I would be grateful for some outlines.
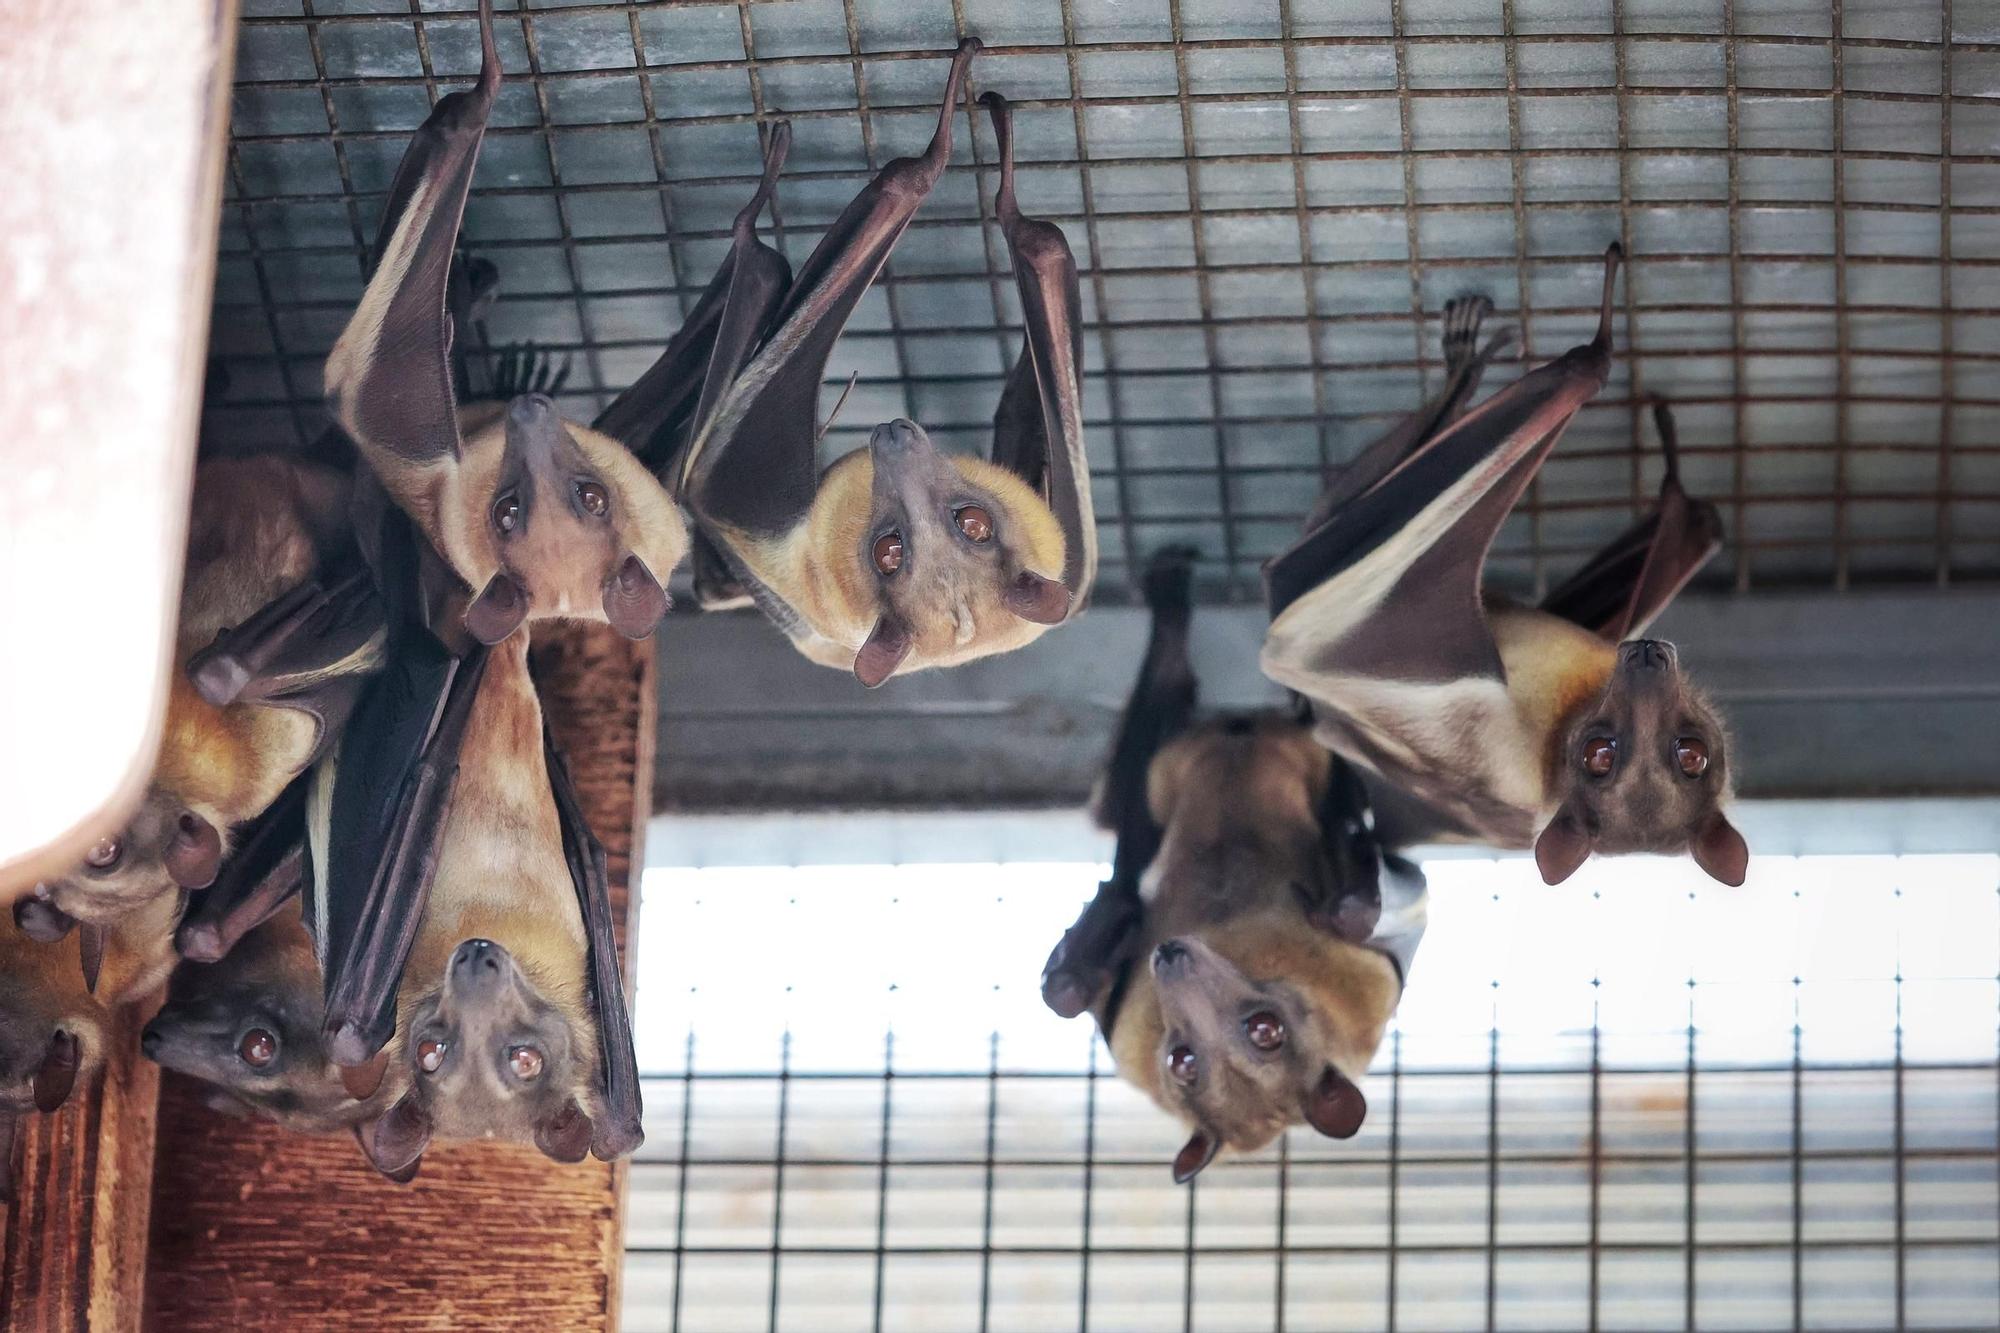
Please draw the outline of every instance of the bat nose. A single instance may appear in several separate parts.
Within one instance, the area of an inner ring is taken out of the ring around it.
[[[1621,649],[1621,664],[1630,669],[1657,670],[1672,670],[1677,662],[1677,652],[1673,644],[1664,640],[1640,639],[1624,644]]]
[[[1185,969],[1192,962],[1192,955],[1187,946],[1177,940],[1169,940],[1159,945],[1153,953],[1153,966],[1156,974]]]
[[[451,963],[453,971],[469,974],[498,973],[501,969],[504,952],[497,944],[485,939],[471,939],[463,942],[455,951]]]
[[[912,421],[901,417],[877,426],[871,434],[870,445],[871,452],[893,458],[900,458],[929,450],[931,445],[926,433]]]
[[[142,1054],[149,1058],[156,1058],[159,1049],[164,1039],[162,1034],[155,1024],[150,1023],[142,1030],[141,1041]]]
[[[552,399],[539,393],[517,395],[509,405],[509,415],[517,423],[523,426],[534,426],[553,416],[555,411]]]

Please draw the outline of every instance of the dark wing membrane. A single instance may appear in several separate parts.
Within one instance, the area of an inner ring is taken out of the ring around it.
[[[481,140],[502,76],[494,44],[490,0],[480,0],[482,67],[477,85],[441,99],[415,135],[399,167],[377,237],[372,276],[355,313],[327,359],[325,377],[329,404],[344,430],[367,449],[417,465],[456,458],[460,446],[452,372],[452,323],[447,312],[448,285],[457,235]]]
[[[565,761],[545,726],[544,739],[546,761],[562,833],[563,848],[577,896],[588,942],[588,960],[598,1031],[605,1113],[593,1121],[592,1152],[602,1160],[613,1161],[632,1154],[644,1140],[642,1098],[630,1017],[625,998],[623,970],[609,898],[606,852],[589,828]]]
[[[1052,223],[1022,216],[1015,198],[1011,109],[1000,94],[988,91],[981,99],[991,115],[1001,152],[1001,176],[995,207],[1010,253],[1024,318],[1024,348],[1008,379],[995,419],[993,461],[1019,474],[1044,494],[1065,535],[1066,551],[1062,582],[1071,594],[1067,619],[1082,611],[1094,581],[1098,559],[1096,531],[1082,421],[1082,317],[1077,264],[1063,231]]]
[[[716,397],[711,412],[689,444],[682,494],[700,521],[766,535],[789,531],[810,508],[818,482],[816,454],[818,396],[830,352],[858,302],[876,278],[915,211],[945,169],[950,155],[952,110],[979,42],[968,38],[955,55],[937,129],[924,155],[889,162],[844,210],[795,277],[770,338]]]
[[[1412,553],[1374,616],[1347,636],[1339,651],[1342,666],[1359,674],[1412,681],[1498,676],[1501,667],[1481,603],[1481,573],[1492,539],[1577,410],[1600,390],[1610,370],[1611,293],[1620,252],[1615,245],[1608,253],[1598,337],[1520,379],[1416,448],[1365,491],[1347,500],[1266,567],[1267,602],[1275,618],[1303,596],[1395,540],[1418,516],[1471,476],[1479,478],[1443,531]]]
[[[790,125],[781,121],[773,127],[759,187],[735,221],[731,248],[689,315],[656,362],[597,418],[593,427],[625,444],[674,491],[679,491],[681,450],[706,413],[698,409],[719,396],[768,332],[790,283],[790,267],[782,255],[756,235],[756,218],[770,200],[790,144]]]
[[[1679,479],[1676,429],[1668,404],[1655,399],[1654,414],[1667,464],[1657,503],[1545,598],[1540,608],[1568,620],[1614,643],[1641,633],[1723,544],[1722,520],[1714,505],[1688,496]]]

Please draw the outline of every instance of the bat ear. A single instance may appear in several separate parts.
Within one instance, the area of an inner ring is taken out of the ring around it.
[[[534,1143],[548,1158],[566,1164],[580,1162],[590,1153],[593,1136],[593,1121],[575,1099],[571,1098],[555,1113],[537,1123],[534,1132]]]
[[[1363,1125],[1367,1112],[1366,1100],[1358,1086],[1329,1063],[1324,1069],[1318,1081],[1305,1098],[1302,1109],[1307,1122],[1320,1134],[1337,1139],[1352,1138]]]
[[[607,620],[618,632],[630,639],[642,639],[651,635],[669,608],[670,600],[659,582],[637,555],[627,555],[603,590],[603,605]]]
[[[863,685],[871,689],[879,686],[890,677],[910,652],[913,646],[910,634],[904,626],[885,616],[879,619],[857,654],[853,672]]]
[[[414,1176],[432,1134],[433,1123],[412,1094],[405,1094],[393,1107],[372,1121],[354,1127],[355,1136],[368,1160],[380,1173],[399,1183],[405,1183]]]
[[[1172,1166],[1173,1181],[1177,1184],[1185,1184],[1202,1171],[1215,1157],[1218,1145],[1215,1139],[1204,1131],[1196,1130],[1174,1159]]]
[[[1690,840],[1689,849],[1697,864],[1714,879],[1732,887],[1739,887],[1746,881],[1749,852],[1746,841],[1719,809],[1708,817]]]
[[[1574,873],[1589,856],[1592,840],[1579,821],[1566,812],[1560,810],[1538,837],[1535,846],[1535,861],[1546,884],[1559,885]]]
[[[519,583],[509,575],[503,572],[495,575],[467,608],[464,617],[465,628],[481,643],[490,646],[500,643],[513,634],[525,620],[529,609],[528,600]]]
[[[223,857],[220,832],[206,820],[190,811],[183,811],[178,818],[175,830],[163,853],[163,861],[173,881],[183,889],[203,889],[214,883]]]
[[[377,1053],[368,1063],[357,1066],[338,1066],[340,1080],[349,1097],[357,1101],[364,1101],[373,1096],[380,1087],[386,1074],[389,1053],[386,1048]]]
[[[44,1114],[54,1113],[67,1101],[73,1089],[81,1064],[81,1047],[77,1038],[68,1032],[57,1031],[50,1038],[41,1063],[32,1081],[32,1094],[35,1107]]]
[[[1033,623],[1051,625],[1060,623],[1067,614],[1072,598],[1070,591],[1061,583],[1030,571],[1023,571],[1009,585],[1004,595],[1005,604],[1013,614]]]

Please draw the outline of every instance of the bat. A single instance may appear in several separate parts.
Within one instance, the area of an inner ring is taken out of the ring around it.
[[[1536,609],[1506,604],[1483,587],[1483,566],[1494,535],[1579,408],[1600,390],[1611,367],[1611,297],[1621,251],[1614,245],[1607,254],[1598,335],[1465,412],[1448,384],[1446,409],[1377,443],[1331,483],[1309,531],[1267,567],[1267,593],[1274,618],[1261,656],[1265,674],[1309,699],[1321,742],[1364,770],[1385,834],[1399,845],[1425,838],[1461,839],[1506,848],[1532,848],[1546,882],[1560,883],[1592,853],[1688,852],[1709,876],[1734,886],[1745,878],[1749,849],[1722,809],[1730,790],[1726,732],[1718,714],[1684,673],[1673,644],[1636,636],[1720,545],[1721,525],[1714,508],[1689,499],[1679,481],[1671,414],[1657,412],[1669,465],[1659,504]],[[1458,338],[1450,383],[1475,380],[1483,358]]]
[[[381,608],[365,578],[342,569],[351,559],[346,525],[347,481],[331,471],[271,455],[205,461],[197,473],[177,634],[179,657],[191,669],[171,679],[163,736],[142,807],[122,828],[106,832],[74,871],[39,885],[15,907],[15,922],[37,940],[53,940],[83,923],[82,957],[87,970],[102,956],[102,927],[158,899],[209,885],[221,867],[236,825],[264,812],[336,734],[382,656]]]
[[[182,961],[172,973],[164,1006],[141,1032],[141,1053],[164,1067],[202,1081],[210,1090],[208,1105],[226,1113],[259,1115],[299,1134],[345,1130],[372,1118],[402,1094],[401,1082],[385,1078],[363,1099],[351,1094],[340,1068],[329,1058],[323,1039],[323,979],[314,946],[296,903],[256,925],[215,962]]]
[[[1154,555],[1144,581],[1152,634],[1094,804],[1098,822],[1116,835],[1113,872],[1047,960],[1042,982],[1044,1002],[1063,1018],[1091,1012],[1122,1076],[1190,1129],[1172,1165],[1177,1184],[1191,1179],[1222,1149],[1260,1149],[1293,1123],[1342,1140],[1359,1131],[1368,1107],[1360,1085],[1402,991],[1426,922],[1426,887],[1420,871],[1384,848],[1373,832],[1365,790],[1347,764],[1314,742],[1307,718],[1281,711],[1202,717],[1189,656],[1191,550],[1171,547]]]
[[[160,895],[104,928],[102,970],[97,986],[87,985],[80,956],[83,932],[70,932],[50,943],[34,939],[11,920],[0,920],[0,1201],[10,1197],[18,1120],[34,1111],[52,1115],[103,1066],[116,1006],[151,994],[165,981],[173,962],[170,934],[180,906],[177,896]]]
[[[528,669],[526,633],[487,650],[475,679],[455,686],[446,709],[464,715],[440,725],[460,731],[452,747],[458,769],[447,815],[425,847],[436,859],[435,876],[402,971],[387,1065],[408,1087],[388,1108],[356,1130],[364,1151],[377,1169],[394,1176],[412,1171],[432,1138],[500,1138],[533,1143],[555,1161],[574,1162],[593,1152],[605,1161],[631,1153],[642,1140],[638,1080],[607,902],[602,850],[584,825],[564,768],[545,740],[540,704]]]
[[[739,584],[805,656],[824,665],[851,670],[869,688],[905,671],[954,664],[1021,646],[1082,611],[1095,570],[1096,552],[1080,407],[1080,302],[1074,258],[1058,227],[1021,215],[1015,199],[1010,115],[1003,98],[985,99],[1002,143],[1002,173],[996,205],[1024,308],[1026,342],[1001,394],[991,460],[942,453],[920,425],[901,419],[877,425],[868,444],[819,471],[817,397],[828,357],[843,327],[950,159],[952,109],[980,43],[969,39],[957,48],[934,135],[923,154],[888,163],[840,215],[791,283],[768,336],[732,379],[711,373],[685,455],[678,493]],[[733,290],[719,319],[730,319]]]
[[[381,483],[473,595],[461,614],[464,629],[484,644],[500,643],[530,618],[564,617],[604,621],[631,638],[650,636],[669,607],[664,582],[686,553],[689,538],[679,511],[657,478],[615,437],[561,417],[547,392],[518,392],[505,402],[459,405],[453,375],[452,257],[481,141],[502,76],[494,41],[490,0],[478,5],[483,64],[476,85],[442,98],[416,133],[397,171],[375,246],[373,271],[357,308],[326,360],[324,378],[330,410]]]

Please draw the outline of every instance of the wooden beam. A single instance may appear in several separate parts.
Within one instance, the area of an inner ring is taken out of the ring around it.
[[[427,1153],[417,1181],[398,1187],[375,1175],[349,1136],[308,1139],[284,1135],[265,1122],[223,1118],[203,1107],[196,1086],[170,1076],[162,1099],[146,1302],[147,1327],[164,1330],[275,1328],[378,1330],[427,1328],[615,1330],[622,1256],[623,1166],[552,1164],[531,1146],[440,1142]],[[630,643],[603,627],[574,626],[550,633],[535,649],[535,666],[555,734],[567,753],[587,815],[608,852],[614,910],[631,920],[630,869],[640,863],[651,776],[654,696],[652,643]]]

